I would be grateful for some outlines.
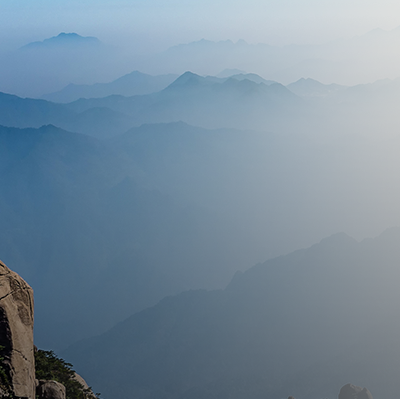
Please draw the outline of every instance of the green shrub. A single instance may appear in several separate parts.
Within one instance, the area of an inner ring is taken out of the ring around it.
[[[66,388],[66,399],[84,399],[88,397],[91,392],[91,389],[85,389],[81,383],[74,379],[75,371],[72,369],[73,365],[56,356],[53,351],[36,350],[35,357],[36,379],[53,380],[62,383]],[[98,399],[100,394],[95,394]]]

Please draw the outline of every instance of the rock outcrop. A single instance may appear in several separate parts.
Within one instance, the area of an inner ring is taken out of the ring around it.
[[[86,399],[97,399],[96,395],[95,394],[85,381],[82,376],[81,376],[75,372],[73,377],[72,378],[78,382],[80,383],[83,388],[84,392],[85,390]]]
[[[0,345],[5,348],[1,351],[1,356],[4,358],[3,365],[10,387],[12,395],[18,398],[24,398],[35,399],[35,376],[34,355],[33,332],[33,290],[19,275],[9,269],[0,260]]]
[[[358,386],[356,386],[352,384],[346,384],[346,385],[342,387],[339,394],[338,399],[373,399],[373,398],[370,392],[367,388],[362,388]]]
[[[41,399],[66,399],[66,389],[64,385],[58,382],[51,380],[39,380],[37,385],[36,392],[37,396]]]

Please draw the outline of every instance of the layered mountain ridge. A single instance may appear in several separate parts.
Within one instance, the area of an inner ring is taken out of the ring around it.
[[[159,91],[163,89],[177,78],[177,75],[170,74],[168,75],[153,76],[136,71],[134,71],[109,83],[98,83],[91,85],[82,85],[70,84],[60,91],[43,96],[43,98],[51,101],[65,103],[72,102],[81,98],[94,98],[105,97],[111,95],[119,95],[128,96],[148,94]]]

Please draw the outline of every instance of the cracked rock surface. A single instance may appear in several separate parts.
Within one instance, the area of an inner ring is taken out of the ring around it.
[[[64,385],[58,382],[51,380],[39,380],[38,385],[36,390],[37,394],[40,399],[66,399],[66,389]]]
[[[33,290],[18,274],[12,271],[0,261],[0,345],[4,347],[2,355],[5,359],[4,366],[15,397],[35,399],[35,375],[34,356],[33,333]]]

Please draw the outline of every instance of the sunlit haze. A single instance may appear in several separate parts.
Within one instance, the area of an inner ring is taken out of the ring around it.
[[[68,372],[68,380],[40,368],[55,360],[53,352],[34,351],[34,346],[61,354],[104,399],[386,399],[400,398],[400,207],[400,2],[391,0],[0,0],[0,261],[0,322],[0,398],[49,399],[100,399],[80,385],[80,395],[72,395],[68,386],[74,373]],[[42,387],[55,381],[67,384],[67,398],[43,396]]]
[[[243,39],[251,43],[288,44],[310,44],[363,34],[375,28],[390,30],[400,25],[399,13],[400,9],[399,3],[395,1],[348,1],[320,0],[226,1],[211,1],[207,0],[200,2],[192,0],[159,1],[155,0],[129,1],[115,1],[99,0],[95,1],[57,0],[3,0],[1,6],[0,22],[3,47],[9,42],[21,45],[34,40],[42,40],[47,37],[56,35],[61,31],[76,32],[82,35],[96,36],[106,42],[127,45],[144,50],[149,45],[156,49],[203,38],[211,40],[235,40]]]

